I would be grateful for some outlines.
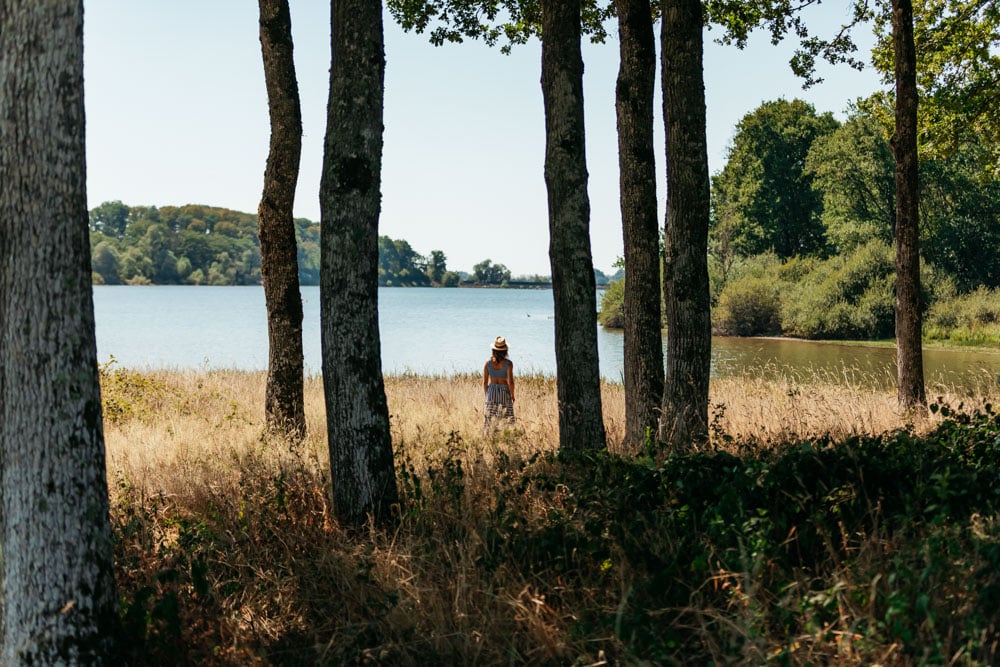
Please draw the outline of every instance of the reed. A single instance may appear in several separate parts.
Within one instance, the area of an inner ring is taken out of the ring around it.
[[[779,593],[766,587],[767,563],[747,553],[734,559],[713,546],[681,599],[638,613],[647,592],[665,584],[649,564],[676,548],[680,554],[697,552],[696,533],[670,532],[628,498],[649,483],[663,484],[702,465],[696,457],[669,474],[648,463],[568,465],[547,457],[558,449],[555,380],[545,376],[518,377],[515,428],[491,435],[482,432],[482,388],[479,376],[388,376],[386,386],[402,501],[398,525],[391,531],[346,531],[331,517],[322,381],[308,377],[305,389],[308,436],[300,443],[283,441],[264,429],[264,374],[233,371],[133,371],[112,366],[101,368],[118,581],[133,662],[213,664],[442,664],[676,662],[683,656],[758,665],[785,650],[791,664],[866,662],[907,665],[895,634],[858,630],[877,606],[860,600],[887,558],[901,558],[900,536],[878,527],[882,510],[868,510],[876,528],[864,539],[823,534],[825,561],[811,570],[794,570],[798,588]],[[796,441],[872,436],[902,428],[914,438],[942,424],[941,409],[918,422],[897,413],[894,393],[867,389],[868,378],[800,377],[772,380],[733,377],[712,383],[712,448],[738,453],[749,443],[778,449]],[[620,452],[625,399],[620,384],[602,387],[609,450]],[[790,618],[812,613],[823,622],[791,652],[774,615],[786,608]],[[980,394],[940,391],[942,404],[974,410],[997,400],[997,386],[985,383]],[[645,635],[659,620],[686,630],[662,645]],[[636,548],[650,553],[637,561],[628,555]],[[719,483],[720,494],[730,493],[728,477]],[[829,604],[847,611],[827,618]],[[987,534],[1000,533],[984,515]],[[965,643],[941,649],[971,651]],[[817,603],[817,586],[829,596]]]

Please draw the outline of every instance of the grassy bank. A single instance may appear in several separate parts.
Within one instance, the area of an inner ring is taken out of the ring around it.
[[[484,440],[480,432],[481,385],[478,378],[397,377],[386,380],[402,500],[400,525],[391,531],[346,532],[330,517],[321,382],[307,383],[309,437],[296,447],[262,434],[263,373],[137,373],[111,367],[102,372],[118,580],[131,653],[142,664],[618,664],[766,664],[989,664],[997,662],[1000,613],[1000,422],[985,404],[997,399],[995,386],[974,397],[943,397],[950,407],[909,426],[895,413],[895,396],[822,382],[719,381],[712,388],[714,451],[655,461],[635,451],[570,460],[557,457],[555,386],[550,378],[519,378],[517,431]],[[621,387],[604,387],[605,420],[612,443],[620,440],[624,409]]]

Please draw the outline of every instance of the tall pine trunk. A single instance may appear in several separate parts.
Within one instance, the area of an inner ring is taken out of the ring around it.
[[[0,517],[3,612],[1,665],[114,664],[117,615],[93,311],[86,191],[83,80],[83,2],[38,2],[34,0],[0,0],[0,323]]]
[[[653,25],[649,0],[615,0],[620,40],[620,65],[616,89],[620,178],[620,196],[625,260],[624,331],[625,447],[641,445],[649,437],[655,437],[660,411],[664,380],[661,328],[661,294],[655,163],[653,140],[653,105],[656,59]]]
[[[383,141],[384,53],[381,3],[368,0],[332,0],[332,61],[321,187],[321,335],[324,387],[335,512],[344,523],[361,525],[369,514],[378,522],[389,518],[397,495],[387,407],[380,358],[377,279],[381,165]]]
[[[921,410],[926,404],[922,359],[922,321],[920,299],[917,122],[918,95],[916,81],[916,56],[913,32],[913,12],[911,0],[892,0],[892,20],[896,91],[895,112],[895,130],[891,143],[896,165],[895,176],[896,208],[895,241],[896,295],[896,324],[898,383],[897,393],[899,405],[906,410]]]
[[[259,0],[259,25],[271,130],[270,145],[258,215],[262,278],[268,317],[269,359],[265,396],[265,413],[268,425],[295,438],[305,434],[302,325],[303,313],[299,282],[293,208],[300,163],[302,122],[294,63],[290,13],[287,0]]]
[[[710,300],[707,261],[709,214],[709,183],[707,155],[705,93],[703,75],[703,18],[701,0],[664,0],[661,32],[663,107],[666,141],[667,201],[666,207],[664,276],[666,299],[667,340],[666,376],[658,438],[669,450],[684,450],[708,441],[708,399],[711,345]]]
[[[555,326],[555,346],[560,449],[568,451],[598,450],[605,447],[597,347],[596,288],[590,243],[589,224],[590,207],[587,189],[583,95],[583,65],[580,42],[581,32],[579,0],[542,0],[543,31],[541,83],[545,113],[546,145],[544,173],[547,188],[550,240],[549,253],[552,272]]]

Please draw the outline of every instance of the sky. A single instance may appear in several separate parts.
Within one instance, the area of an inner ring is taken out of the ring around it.
[[[202,204],[256,213],[268,149],[269,125],[255,3],[248,0],[84,0],[88,206],[119,199],[129,206]],[[546,193],[543,179],[544,121],[540,81],[540,46],[537,41],[515,48],[510,56],[476,41],[433,47],[425,35],[404,32],[385,16],[386,75],[381,234],[408,241],[416,252],[444,251],[449,269],[469,271],[485,258],[506,265],[514,275],[550,274]],[[755,34],[745,51],[715,43],[719,30],[706,33],[705,68],[709,172],[721,171],[736,123],[766,100],[801,98],[843,120],[850,103],[882,85],[871,67],[859,73],[845,66],[820,68],[825,82],[805,91],[787,66],[794,44],[771,45],[768,34]],[[592,253],[595,267],[610,274],[622,253],[614,92],[618,63],[617,30],[604,45],[584,45],[584,91]],[[294,215],[320,221],[319,192],[330,57],[329,4],[318,0],[291,0],[292,30],[303,117],[303,148]],[[832,35],[847,18],[847,4],[829,1],[809,12],[808,23],[818,34]],[[657,92],[655,132],[661,221],[664,208],[663,131]]]

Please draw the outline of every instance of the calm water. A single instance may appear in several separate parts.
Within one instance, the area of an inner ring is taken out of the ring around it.
[[[267,328],[262,287],[212,287],[166,286],[144,287],[96,286],[94,292],[99,360],[106,361],[112,354],[120,365],[137,368],[230,368],[262,370],[267,368]],[[520,372],[555,373],[552,293],[548,290],[439,289],[427,288],[382,288],[379,292],[383,369],[388,373],[450,374],[480,371],[494,336],[505,335],[511,346],[511,356]],[[798,375],[804,380],[816,374],[858,384],[891,386],[896,375],[893,349],[778,340],[721,338],[713,340],[713,375]],[[925,370],[931,392],[935,383],[966,384],[995,379],[1000,372],[1000,349],[996,352],[925,351]],[[306,372],[316,374],[321,370],[319,287],[303,287],[304,343]],[[623,358],[622,334],[597,328],[601,374],[608,380],[621,381]]]

